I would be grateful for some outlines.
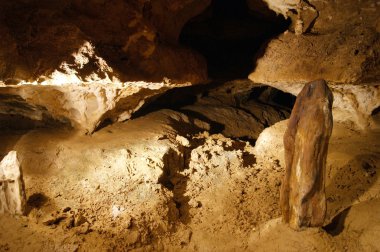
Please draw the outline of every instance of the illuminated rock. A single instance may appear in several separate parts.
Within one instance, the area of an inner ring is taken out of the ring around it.
[[[319,80],[307,83],[298,96],[288,123],[288,127],[284,135],[285,159],[286,170],[281,189],[280,205],[282,210],[283,220],[295,229],[299,229],[303,227],[319,227],[323,225],[326,213],[325,186],[325,180],[326,160],[329,141],[333,126],[331,109],[332,109],[333,98],[332,94],[324,80]]]
[[[44,2],[32,0],[24,1],[16,1],[0,3],[0,99],[0,128],[14,127],[25,128],[54,125],[66,124],[85,132],[92,133],[101,122],[112,122],[126,120],[150,98],[163,93],[169,89],[204,82],[207,78],[207,68],[205,59],[197,52],[179,45],[178,38],[184,23],[202,11],[210,4],[211,0],[197,1],[132,1],[117,0],[111,3],[96,0],[50,1]],[[47,17],[53,22],[45,22]],[[170,79],[171,83],[164,80]]]
[[[333,111],[334,121],[350,124],[355,128],[360,129],[372,128],[377,127],[376,122],[372,116],[374,112],[380,105],[380,85],[366,85],[334,84],[329,83],[329,87],[334,97]],[[292,83],[289,79],[289,82],[279,82],[267,83],[268,85],[283,91],[294,95],[298,95],[304,85],[303,82],[296,82]]]
[[[306,83],[313,79],[323,78],[327,81],[334,96],[334,104],[333,109],[334,121],[341,122],[347,122],[361,129],[372,127],[375,123],[371,117],[374,110],[380,106],[380,67],[378,57],[380,50],[380,42],[377,28],[378,16],[369,13],[376,13],[376,5],[365,2],[337,0],[335,4],[326,4],[320,1],[281,0],[265,0],[270,8],[280,14],[291,17],[292,23],[288,31],[282,34],[268,43],[263,54],[257,59],[255,68],[248,77],[254,82],[268,85],[292,94],[297,95]],[[303,18],[303,27],[301,33],[306,33],[298,36],[291,30],[297,25],[297,20],[293,20],[292,15],[297,15]],[[366,9],[369,14],[363,15],[357,9]]]
[[[85,133],[91,133],[103,122],[114,122],[126,120],[152,97],[160,94],[172,88],[188,86],[191,83],[177,84],[173,84],[168,81],[160,83],[138,82],[115,83],[66,84],[53,86],[49,85],[21,85],[0,87],[0,116],[10,115],[16,117],[26,118],[34,122],[35,126],[57,124],[66,124]],[[7,117],[0,122],[0,126],[6,123]],[[16,125],[5,125],[13,127]],[[15,124],[19,123],[16,119]]]
[[[8,213],[13,214],[17,214],[21,215],[24,213],[26,201],[22,171],[18,160],[16,151],[11,151],[3,159],[0,164],[0,214]]]
[[[180,82],[188,81],[198,83],[207,80],[207,68],[204,58],[193,50],[178,45],[178,38],[183,25],[190,19],[204,10],[211,1],[207,0],[201,1],[169,1],[164,0],[152,1],[132,1],[116,0],[111,3],[97,0],[70,0],[41,2],[36,0],[20,1],[0,2],[0,68],[0,80],[8,84],[16,84],[22,82],[43,82],[51,77],[63,75],[70,76],[73,80],[82,82],[116,77],[123,82],[139,80],[153,82],[159,82],[165,77]],[[46,22],[46,18],[50,18],[51,22]]]

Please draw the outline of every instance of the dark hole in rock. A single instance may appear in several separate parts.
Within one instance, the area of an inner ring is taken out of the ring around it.
[[[227,137],[237,140],[248,141],[251,145],[255,145],[255,141],[263,129],[272,125],[277,122],[288,118],[295,101],[296,97],[272,87],[254,84],[247,79],[224,82],[220,82],[216,81],[209,84],[171,90],[153,100],[142,107],[132,118],[136,118],[161,109],[169,109],[178,111],[188,116],[192,120],[197,119],[209,124],[209,134],[216,134],[220,133]]]
[[[289,93],[284,92],[275,88],[267,86],[260,86],[262,87],[257,87],[253,89],[251,93],[249,98],[252,99],[257,100],[261,102],[279,106],[289,109],[290,110],[290,112],[293,107],[297,97]]]
[[[104,128],[110,125],[112,125],[113,121],[111,120],[113,119],[107,118],[105,119],[99,123],[99,125],[97,126],[95,131],[99,131],[99,130]]]
[[[373,119],[376,124],[380,124],[380,107],[378,107],[374,109],[371,113],[371,115]]]
[[[145,104],[140,110],[133,114],[132,118],[136,118],[160,109],[170,109],[177,110],[187,106],[195,104],[203,99],[206,99],[216,95],[212,91],[220,87],[225,83],[221,82],[212,82],[208,84],[169,90],[164,94]],[[255,86],[239,93],[232,93],[231,89],[225,89],[226,96],[235,97],[236,100],[241,100],[245,102],[254,100],[261,103],[270,105],[288,110],[290,112],[296,100],[296,96],[282,91],[272,87],[262,85],[264,86]],[[221,90],[217,95],[222,94]]]
[[[376,108],[372,111],[371,116],[378,116],[380,113],[380,106]]]
[[[260,48],[266,44],[268,40],[280,34],[286,30],[290,24],[290,20],[285,20],[282,16],[278,15],[266,8],[263,15],[261,13],[250,10],[245,0],[213,0],[210,6],[202,13],[188,22],[183,29],[179,39],[181,43],[198,51],[206,58],[208,65],[208,70],[210,78],[228,80],[247,77],[254,67],[253,58]]]
[[[327,225],[322,228],[328,233],[333,236],[337,236],[338,235],[343,231],[344,227],[344,222],[346,218],[348,213],[349,213],[350,207],[344,210],[336,216],[333,219],[330,224]]]

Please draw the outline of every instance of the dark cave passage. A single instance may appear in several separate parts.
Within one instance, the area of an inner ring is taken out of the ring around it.
[[[285,19],[281,16],[277,16],[269,10],[265,10],[265,15],[250,10],[245,0],[213,0],[211,4],[203,13],[189,21],[184,27],[180,36],[180,42],[184,45],[188,46],[198,51],[206,58],[208,65],[208,74],[211,79],[230,80],[242,78],[246,78],[250,72],[254,67],[254,58],[258,56],[260,50],[271,38],[275,37],[283,32],[288,28],[290,21]]]

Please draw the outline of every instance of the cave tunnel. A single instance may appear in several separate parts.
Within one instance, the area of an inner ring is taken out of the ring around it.
[[[265,44],[272,38],[276,37],[287,29],[290,24],[290,21],[276,14],[265,7],[261,7],[260,10],[251,10],[245,0],[213,0],[211,4],[204,12],[190,20],[184,27],[180,35],[180,43],[196,50],[202,54],[207,60],[209,78],[216,80],[230,80],[243,78],[247,78],[248,74],[254,69],[254,58],[259,58],[260,49],[265,49]]]
[[[208,72],[210,83],[183,88],[170,90],[145,106],[132,117],[137,117],[164,108],[177,110],[195,103],[200,98],[210,97],[209,91],[223,85],[227,82],[242,79],[246,79],[255,66],[255,62],[265,50],[268,42],[288,29],[290,21],[268,9],[265,3],[261,1],[249,1],[256,4],[250,9],[246,0],[213,0],[209,6],[201,13],[193,18],[184,26],[180,35],[180,43],[198,52],[204,56],[207,62]],[[296,99],[293,95],[268,86],[256,87],[234,95],[241,98],[266,103],[274,103],[275,105],[290,111]]]

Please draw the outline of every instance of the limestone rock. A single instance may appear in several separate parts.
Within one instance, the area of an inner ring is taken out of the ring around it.
[[[334,98],[333,111],[334,121],[350,124],[355,128],[362,129],[377,127],[376,122],[371,116],[380,105],[380,85],[353,85],[345,84],[345,85],[329,83],[329,87],[333,94]],[[303,82],[286,83],[286,82],[279,83],[270,83],[269,85],[283,91],[294,95],[298,95],[304,85]]]
[[[331,112],[333,99],[332,94],[324,80],[318,80],[310,83],[305,86],[298,96],[289,121],[287,130],[284,135],[285,156],[286,170],[281,189],[281,196],[280,201],[284,222],[289,223],[292,228],[297,229],[304,227],[322,226],[326,214],[325,181],[326,160],[329,140],[331,135],[333,125]]]
[[[211,0],[199,1],[169,1],[165,0],[153,1],[147,1],[135,0],[131,1],[117,0],[110,3],[100,0],[68,0],[58,1],[16,0],[11,2],[0,2],[0,35],[3,39],[0,43],[0,81],[12,84],[27,82],[34,82],[41,83],[52,79],[54,83],[58,77],[66,76],[72,80],[83,82],[88,81],[96,81],[117,78],[123,82],[132,80],[159,81],[164,77],[181,81],[190,81],[196,83],[203,81],[208,77],[204,59],[196,52],[178,45],[177,39],[183,25],[191,18],[201,12],[209,4]]]
[[[13,214],[17,214],[22,215],[25,210],[26,199],[23,180],[22,171],[18,160],[16,151],[11,151],[3,159],[0,164],[0,214],[8,213]]]
[[[9,115],[27,118],[43,125],[47,125],[52,123],[67,124],[74,128],[86,133],[92,133],[101,122],[106,121],[114,122],[129,119],[133,113],[152,97],[172,88],[190,85],[190,83],[177,84],[173,84],[169,82],[156,83],[140,82],[129,82],[125,83],[102,83],[80,84],[70,84],[50,86],[32,85],[21,85],[0,87],[0,116]],[[7,117],[0,122],[0,128],[5,125]]]
[[[361,129],[369,127],[374,124],[371,118],[371,113],[380,106],[379,86],[380,76],[380,63],[379,58],[380,46],[379,33],[377,29],[378,20],[379,4],[372,1],[350,1],[338,0],[333,3],[312,0],[308,1],[289,0],[285,1],[273,0],[265,0],[270,8],[280,14],[287,16],[297,15],[301,17],[304,27],[301,33],[306,33],[298,36],[291,31],[296,25],[297,19],[292,18],[292,24],[290,30],[269,42],[256,62],[256,66],[249,76],[252,81],[272,86],[286,92],[297,95],[304,85],[312,79],[324,78],[328,83],[335,97],[333,111],[335,120],[341,122],[351,122]]]
[[[281,167],[285,167],[284,154],[284,148],[282,139],[287,127],[288,120],[282,120],[271,126],[263,130],[260,134],[255,144],[255,156],[257,156],[258,161],[264,162],[268,159],[278,160]]]
[[[298,36],[290,32],[286,32],[270,42],[267,47],[264,56],[257,60],[256,67],[249,77],[253,81],[257,83],[269,84],[276,83],[305,83],[311,79],[321,77],[335,84],[368,84],[376,82],[380,78],[379,65],[379,61],[376,56],[379,52],[380,48],[380,42],[377,31],[372,27],[367,27],[363,25],[351,25],[353,26],[322,35]]]
[[[91,133],[103,121],[111,122],[126,120],[138,109],[151,98],[160,94],[173,87],[181,87],[207,80],[207,66],[204,58],[193,50],[180,46],[177,40],[182,27],[188,20],[204,10],[211,1],[169,1],[165,0],[153,1],[145,1],[135,0],[131,1],[117,0],[110,3],[100,0],[70,0],[56,1],[17,0],[10,2],[0,2],[0,86],[0,128],[17,126],[23,128],[62,124],[66,124],[85,132]],[[173,82],[187,84],[169,84],[167,78]]]
[[[225,136],[233,138],[247,139],[256,140],[261,132],[268,126],[286,118],[290,116],[290,109],[282,107],[272,99],[270,93],[273,88],[265,86],[256,85],[248,80],[236,80],[230,81],[218,86],[207,90],[207,94],[203,93],[199,93],[196,98],[196,103],[183,107],[182,110],[192,116],[208,122],[211,126],[211,131],[221,133]],[[175,95],[172,100],[175,100]]]

